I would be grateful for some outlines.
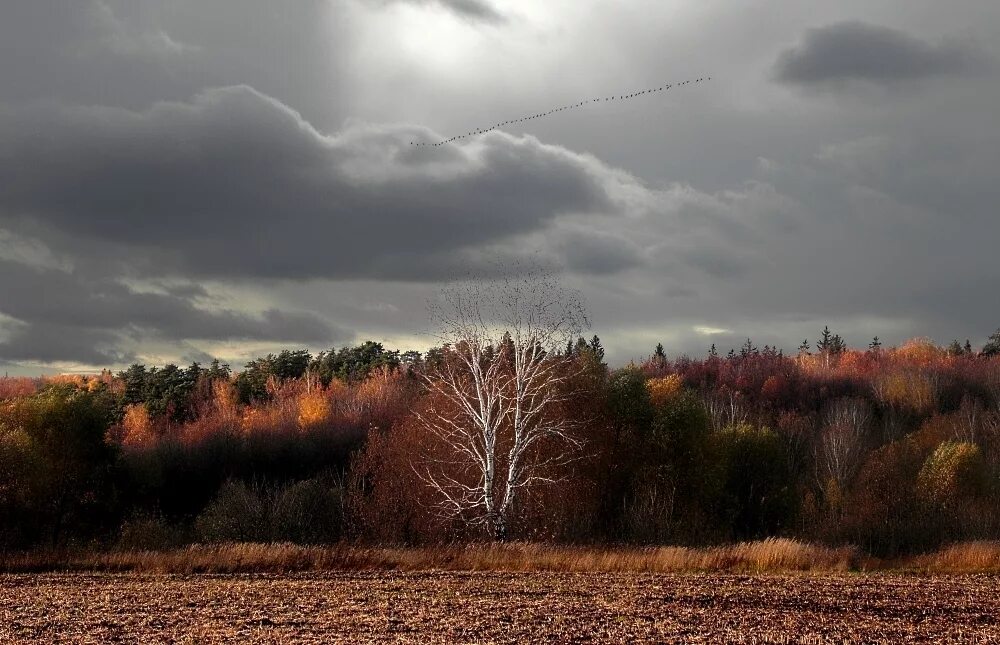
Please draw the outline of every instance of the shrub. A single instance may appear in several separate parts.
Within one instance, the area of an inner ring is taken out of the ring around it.
[[[140,511],[122,524],[117,545],[118,549],[128,551],[139,551],[164,550],[179,547],[188,542],[189,534],[178,524],[173,524],[161,515]]]
[[[306,544],[336,542],[341,536],[343,516],[341,490],[328,476],[293,483],[283,487],[275,487],[230,480],[223,484],[216,496],[195,521],[195,531],[200,540],[207,542],[260,542],[283,541]]]
[[[316,478],[295,483],[277,491],[273,496],[270,510],[271,536],[273,540],[288,541],[303,544],[330,543],[338,540],[342,534],[343,516],[342,487],[338,486],[329,478]]]
[[[925,461],[917,477],[917,493],[923,500],[933,506],[945,509],[949,509],[964,500],[973,500],[982,495],[986,488],[987,476],[986,464],[977,445],[967,442],[945,441]]]
[[[229,480],[222,486],[213,500],[203,512],[196,518],[195,526],[198,537],[205,542],[261,542],[268,541],[268,510],[263,490],[260,486]]]

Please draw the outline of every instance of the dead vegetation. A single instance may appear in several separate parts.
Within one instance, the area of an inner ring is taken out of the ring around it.
[[[676,573],[691,572],[741,572],[745,573],[882,571],[901,570],[932,573],[969,573],[1000,572],[1000,542],[974,542],[957,544],[933,553],[890,560],[879,560],[850,547],[833,548],[784,539],[774,539],[708,548],[664,547],[638,548],[591,548],[519,543],[444,546],[420,548],[371,547],[342,544],[328,547],[310,547],[285,543],[197,545],[169,551],[40,552],[0,554],[0,571],[11,573],[70,571],[166,573],[273,573],[317,571],[391,570],[408,571],[447,570],[451,571]]]
[[[898,564],[904,567],[932,573],[1000,573],[1000,541],[977,541],[961,543],[949,546],[931,554],[916,556],[902,560]]]

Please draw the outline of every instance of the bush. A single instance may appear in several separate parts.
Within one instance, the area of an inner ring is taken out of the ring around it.
[[[234,480],[227,481],[220,489],[215,498],[195,520],[195,530],[199,539],[206,542],[262,542],[283,541],[307,544],[335,542],[341,537],[343,513],[340,488],[326,477],[301,481],[282,487],[271,487]]]
[[[274,495],[271,507],[271,521],[272,539],[305,544],[314,544],[336,542],[342,534],[343,516],[342,488],[325,478],[318,478],[298,482],[280,490]]]
[[[120,534],[117,545],[118,549],[128,551],[141,551],[164,550],[178,547],[189,541],[189,534],[182,526],[170,523],[162,515],[140,512],[124,522],[120,530]]]
[[[265,491],[257,485],[248,485],[241,481],[230,481],[224,483],[214,499],[198,517],[195,523],[196,532],[200,539],[207,542],[264,542],[269,540],[267,503],[264,498]]]
[[[945,441],[925,461],[917,477],[917,491],[922,500],[934,507],[941,509],[950,509],[962,501],[974,500],[985,492],[988,477],[986,465],[978,446],[967,442]]]

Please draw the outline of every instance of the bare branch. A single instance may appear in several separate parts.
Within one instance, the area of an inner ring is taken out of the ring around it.
[[[573,396],[568,386],[579,369],[575,361],[558,353],[560,347],[579,334],[588,322],[578,295],[561,287],[551,275],[536,271],[486,282],[470,282],[448,287],[432,311],[445,352],[442,364],[422,375],[430,394],[446,404],[447,410],[417,414],[418,422],[450,457],[446,460],[424,455],[419,464],[410,464],[420,480],[432,489],[439,500],[434,507],[445,519],[460,517],[471,525],[487,524],[498,539],[503,539],[520,490],[563,480],[558,471],[578,457],[583,442],[574,435],[578,424],[566,418],[562,406]]]

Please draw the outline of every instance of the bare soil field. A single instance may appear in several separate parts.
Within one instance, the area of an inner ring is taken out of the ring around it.
[[[816,643],[866,642],[1000,643],[1000,577],[990,575],[810,574],[775,575],[510,572],[420,572],[358,571],[281,574],[186,575],[125,573],[25,574],[0,575],[0,642],[129,642],[156,643],[275,642],[324,643],[330,642],[509,643],[539,642]]]

